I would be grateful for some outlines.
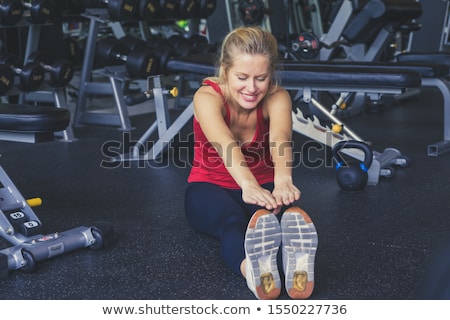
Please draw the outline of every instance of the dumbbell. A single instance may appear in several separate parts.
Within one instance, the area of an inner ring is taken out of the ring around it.
[[[23,9],[22,2],[18,0],[4,0],[0,5],[0,21],[2,25],[14,25],[19,22],[23,15]]]
[[[146,78],[151,75],[157,74],[159,62],[155,54],[147,46],[143,45],[136,46],[133,50],[130,50],[116,38],[110,37],[98,40],[96,50],[96,62],[104,61],[104,65],[119,65],[124,63],[128,74],[133,77],[142,78]]]
[[[197,49],[195,48],[193,43],[187,38],[181,35],[173,35],[168,38],[168,40],[169,44],[173,47],[175,51],[179,56],[183,56],[190,55],[198,53]]]
[[[3,64],[0,64],[0,96],[2,96],[6,94],[14,85],[15,72],[8,66]]]
[[[141,0],[139,6],[139,16],[142,20],[165,19],[174,19],[177,13],[178,3],[176,0]]]
[[[19,22],[23,15],[25,9],[29,9],[30,13],[30,22],[37,24],[44,23],[53,18],[54,14],[54,8],[50,0],[34,0],[30,2],[23,2],[19,0],[4,0],[0,5],[0,20],[3,25],[14,25]]]
[[[173,47],[175,51],[179,56],[183,56],[201,53],[212,53],[217,51],[217,45],[213,45],[209,44],[207,40],[204,36],[198,34],[194,34],[188,38],[181,35],[173,35],[168,39],[168,43]]]
[[[157,58],[159,63],[158,66],[157,71],[155,71],[155,74],[164,74],[166,70],[166,66],[169,59],[177,56],[174,49],[170,46],[167,43],[164,39],[158,39],[161,41],[152,41],[153,37],[150,41],[145,42],[144,40],[137,38],[133,36],[127,35],[120,39],[121,44],[125,46],[131,51],[135,50],[136,48],[141,46],[146,47],[153,52],[153,53]]]
[[[201,54],[209,53],[213,53],[217,52],[219,43],[210,44],[205,36],[204,36],[200,34],[193,34],[189,37],[189,41],[198,53],[203,53]]]
[[[18,57],[14,55],[10,54],[6,54],[0,57],[0,63],[9,66],[13,70],[15,74],[19,76],[19,88],[25,91],[34,91],[40,87],[43,84],[45,75],[45,70],[40,64],[31,62],[27,63],[22,67],[20,67],[20,63]]]
[[[31,54],[27,59],[27,63],[36,63],[43,67],[45,71],[49,72],[50,78],[49,82],[52,86],[59,87],[65,87],[73,78],[75,72],[73,63],[67,59],[63,58],[57,59],[50,65],[50,61],[45,53],[38,51]]]
[[[216,0],[197,0],[199,1],[199,5],[197,11],[195,15],[198,18],[205,19],[209,17],[215,10],[216,6]]]
[[[22,5],[29,10],[30,14],[30,22],[37,24],[41,24],[53,19],[55,15],[55,8],[51,0],[33,0],[30,2],[22,2]]]
[[[84,49],[83,51],[84,44],[85,43],[81,41],[69,36],[68,36],[64,38],[65,55],[64,56],[70,60],[75,66],[81,66],[83,61]]]
[[[111,20],[129,20],[133,18],[135,14],[139,7],[139,0],[80,0],[82,7],[87,8],[95,8],[99,6],[103,6],[106,5],[109,16]]]
[[[200,4],[199,0],[180,0],[179,2],[178,0],[177,17],[179,19],[187,19],[195,17],[197,14],[198,8]]]

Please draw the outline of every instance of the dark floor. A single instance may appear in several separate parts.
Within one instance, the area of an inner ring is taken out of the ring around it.
[[[43,223],[45,233],[64,230],[96,221],[106,221],[112,224],[119,237],[114,246],[101,251],[83,249],[40,262],[36,271],[30,275],[19,270],[10,272],[9,278],[0,282],[0,299],[254,299],[244,280],[229,271],[219,257],[219,246],[216,240],[194,233],[187,224],[183,210],[184,190],[189,169],[190,150],[189,127],[185,128],[167,156],[157,163],[123,163],[117,168],[101,168],[102,161],[110,160],[101,153],[107,141],[123,141],[123,131],[107,127],[87,126],[74,129],[78,140],[70,143],[58,141],[39,144],[26,144],[14,142],[0,142],[0,162],[25,198],[38,196],[44,199],[43,206],[34,209]],[[426,271],[434,252],[450,239],[449,161],[450,153],[434,157],[427,156],[427,145],[443,139],[443,111],[442,100],[438,92],[428,89],[420,95],[377,113],[362,113],[344,121],[357,133],[373,143],[374,150],[381,151],[387,148],[397,148],[412,161],[408,168],[399,168],[393,178],[382,178],[376,186],[369,186],[358,192],[341,191],[335,180],[336,172],[332,167],[308,168],[301,164],[294,170],[295,183],[302,189],[302,197],[298,204],[309,213],[315,223],[319,236],[319,247],[316,258],[314,299],[420,299]],[[152,115],[134,116],[132,121],[136,128],[131,137],[136,140],[149,124]],[[294,134],[295,149],[298,154],[307,139],[299,134]],[[285,293],[279,299],[289,299]]]

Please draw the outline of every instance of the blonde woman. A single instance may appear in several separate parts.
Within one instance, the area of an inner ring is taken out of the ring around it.
[[[290,94],[279,85],[276,76],[278,60],[278,46],[275,37],[269,32],[257,27],[242,27],[231,31],[223,40],[218,63],[218,75],[205,80],[194,96],[194,157],[185,197],[185,207],[187,219],[195,231],[217,237],[221,243],[222,258],[232,270],[246,278],[248,286],[258,299],[275,299],[279,297],[282,287],[277,260],[277,254],[283,239],[284,265],[287,270],[285,288],[292,298],[306,298],[311,295],[314,282],[313,268],[317,238],[314,226],[304,211],[291,205],[300,198],[301,191],[294,185],[292,177],[292,108]],[[303,285],[295,286],[294,272],[306,271],[306,279]],[[280,224],[280,216],[286,216],[285,221]],[[305,244],[312,249],[304,250]]]

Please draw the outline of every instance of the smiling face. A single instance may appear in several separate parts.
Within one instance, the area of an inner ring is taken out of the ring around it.
[[[228,92],[232,105],[248,110],[256,108],[257,106],[266,95],[269,89],[271,82],[271,73],[270,63],[267,57],[260,55],[241,54],[233,60],[233,66],[228,70],[227,75]]]

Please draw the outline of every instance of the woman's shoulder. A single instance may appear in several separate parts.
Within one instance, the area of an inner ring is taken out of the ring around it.
[[[223,97],[220,92],[219,92],[214,88],[208,85],[204,85],[197,89],[194,95],[193,99],[194,105],[194,113],[206,111],[208,112],[212,110],[222,110],[221,113],[224,113],[223,108],[224,110],[224,104]]]
[[[199,87],[195,93],[194,98],[204,98],[208,99],[215,98],[222,100],[222,97],[220,88],[218,84],[214,82],[203,82],[201,86]]]
[[[270,91],[269,96],[270,97],[275,96],[273,97],[282,96],[289,95],[288,91],[283,87],[279,85],[273,85],[273,86]]]
[[[281,107],[284,106],[288,109],[292,108],[291,106],[292,100],[290,95],[288,91],[284,88],[280,86],[277,86],[268,94],[263,105],[263,112],[264,118],[269,118],[271,111],[278,112],[283,109],[285,109]]]

